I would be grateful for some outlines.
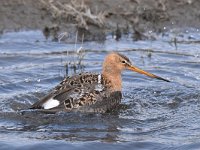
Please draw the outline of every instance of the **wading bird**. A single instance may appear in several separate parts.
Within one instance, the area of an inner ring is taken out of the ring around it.
[[[113,109],[120,104],[122,96],[121,92],[122,88],[122,80],[121,75],[122,71],[126,70],[130,70],[138,73],[146,75],[150,77],[169,82],[169,80],[163,78],[150,73],[140,69],[134,66],[128,58],[120,53],[112,52],[107,55],[103,63],[102,74],[92,73],[83,73],[69,77],[67,77],[48,94],[40,100],[31,106],[31,109],[39,109],[46,112],[52,112],[65,111],[69,112],[73,111],[84,112],[96,112],[103,113]]]

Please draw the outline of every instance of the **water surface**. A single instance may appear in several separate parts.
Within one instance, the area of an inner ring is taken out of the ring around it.
[[[1,149],[53,149],[57,147],[61,149],[102,149],[108,148],[113,149],[139,149],[143,150],[148,149],[200,149],[200,88],[200,41],[200,33],[193,29],[177,36],[177,44],[173,43],[174,34],[170,32],[164,36],[156,34],[157,40],[134,41],[129,37],[124,37],[119,41],[115,41],[110,35],[105,42],[88,42],[73,44],[75,43],[68,44],[64,42],[54,42],[45,39],[40,31],[27,31],[15,33],[7,33],[0,36],[0,133],[0,141]],[[170,83],[165,82],[149,78],[139,74],[127,71],[123,73],[123,93],[122,108],[111,113],[107,114],[90,114],[70,113],[44,114],[33,111],[19,111],[25,110],[56,85],[66,76],[66,72],[70,75],[84,71],[101,72],[101,68],[102,62],[106,54],[111,51],[118,51],[130,58],[135,65],[145,70],[163,77],[171,81]],[[76,49],[82,47],[84,50],[84,57],[79,68],[70,67],[78,60]],[[68,63],[68,70],[66,67]]]

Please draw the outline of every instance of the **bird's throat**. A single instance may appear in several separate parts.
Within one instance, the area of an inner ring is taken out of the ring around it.
[[[110,86],[111,91],[115,92],[116,91],[121,91],[122,89],[122,84],[121,73],[114,74],[111,72],[104,72],[102,73],[104,77],[108,82],[109,80]]]

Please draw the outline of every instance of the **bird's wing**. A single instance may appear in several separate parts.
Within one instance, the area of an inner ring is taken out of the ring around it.
[[[72,111],[93,112],[104,112],[120,102],[121,100],[121,92],[110,93],[105,85],[98,82],[98,74],[90,75],[92,74],[80,74],[82,75],[78,75],[68,78],[66,78],[57,86],[46,96],[39,101],[32,105],[31,109],[40,109],[52,112],[63,111]]]
[[[73,97],[74,98],[81,98],[86,92],[90,92],[94,85],[97,83],[98,79],[98,75],[97,74],[83,73],[85,74],[81,74],[70,77],[65,78],[62,82],[53,89],[49,94],[45,96],[41,99],[35,103],[30,107],[33,109],[48,109],[59,106],[60,105],[66,100]]]

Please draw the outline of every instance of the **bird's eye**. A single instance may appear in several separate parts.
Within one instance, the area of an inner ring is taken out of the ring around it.
[[[125,64],[126,64],[126,61],[123,60],[122,63]]]

